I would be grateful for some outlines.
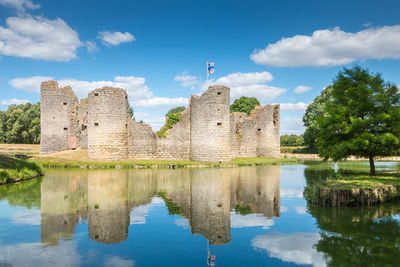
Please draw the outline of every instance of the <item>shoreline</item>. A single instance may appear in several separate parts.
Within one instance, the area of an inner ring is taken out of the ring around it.
[[[25,181],[41,177],[45,175],[46,174],[42,173],[31,177],[25,178],[21,178],[23,179],[18,178],[13,180],[8,180],[4,182],[0,182],[0,186],[2,185],[6,185],[16,183]]]
[[[187,160],[134,160],[112,161],[101,161],[77,160],[48,157],[33,157],[32,161],[39,163],[46,168],[78,168],[95,169],[100,168],[104,169],[109,168],[121,169],[126,168],[151,168],[156,169],[161,168],[165,169],[188,168],[224,168],[246,166],[259,166],[288,164],[299,163],[299,160],[295,158],[238,158],[228,162],[217,163],[213,162],[198,162]]]

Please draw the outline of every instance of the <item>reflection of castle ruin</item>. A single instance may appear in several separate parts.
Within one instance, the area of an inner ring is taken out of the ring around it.
[[[164,159],[209,161],[213,162],[230,160],[237,157],[278,157],[280,144],[279,125],[279,105],[268,105],[256,107],[248,117],[246,113],[230,113],[230,88],[223,86],[212,86],[200,96],[193,95],[190,100],[189,106],[182,114],[181,120],[170,129],[166,137],[158,137],[147,124],[133,121],[129,116],[128,107],[128,97],[125,90],[120,88],[105,87],[93,90],[80,104],[70,86],[59,88],[56,81],[47,81],[41,83],[41,138],[40,153],[49,153],[78,148],[87,149],[88,157],[92,159]]]
[[[42,242],[50,244],[57,244],[60,239],[68,239],[72,237],[79,219],[87,220],[89,237],[95,241],[109,244],[122,242],[127,238],[130,221],[130,214],[133,208],[150,203],[153,197],[158,195],[164,198],[167,207],[171,214],[178,214],[188,219],[193,234],[200,234],[210,241],[211,246],[230,242],[230,215],[231,211],[241,212],[239,208],[247,207],[248,213],[257,213],[269,218],[279,215],[280,205],[279,198],[280,166],[259,167],[255,167],[220,169],[201,169],[155,170],[151,169],[137,170],[103,170],[89,171],[75,170],[51,171],[45,178],[41,186],[41,214]]]

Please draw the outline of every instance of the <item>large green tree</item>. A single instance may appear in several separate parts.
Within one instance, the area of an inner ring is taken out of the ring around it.
[[[21,143],[32,144],[40,142],[40,103],[36,104],[26,103],[28,104],[14,105],[10,105],[6,111],[0,113],[0,142],[7,143]]]
[[[260,105],[260,103],[258,99],[254,97],[249,97],[243,96],[238,99],[234,100],[233,104],[230,107],[230,111],[233,112],[245,112],[249,115],[251,112],[255,107]]]
[[[303,146],[304,144],[304,142],[303,135],[298,135],[293,134],[289,135],[281,135],[280,138],[280,145],[283,146]]]
[[[309,150],[313,152],[317,152],[316,143],[316,138],[318,134],[317,122],[316,119],[318,115],[323,115],[323,111],[326,103],[331,97],[332,86],[327,86],[322,90],[321,94],[314,99],[312,103],[308,105],[305,113],[303,116],[303,123],[306,128],[305,132],[303,136],[304,140],[304,144],[308,147]]]
[[[317,115],[317,126],[318,130],[317,143],[317,147],[320,155],[326,159],[330,158],[336,161],[347,158],[348,156],[365,157],[369,159],[370,165],[370,175],[375,175],[374,157],[379,156],[388,156],[398,153],[400,149],[400,97],[399,90],[395,85],[385,82],[382,78],[380,74],[373,74],[358,66],[356,66],[350,69],[344,68],[337,76],[332,86],[331,98],[327,101],[323,110],[322,115]]]

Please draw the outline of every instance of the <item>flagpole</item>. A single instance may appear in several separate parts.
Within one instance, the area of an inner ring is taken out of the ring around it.
[[[209,84],[208,80],[209,78],[209,74],[208,67],[209,63],[208,61],[206,65],[207,77],[206,88],[208,89]]]

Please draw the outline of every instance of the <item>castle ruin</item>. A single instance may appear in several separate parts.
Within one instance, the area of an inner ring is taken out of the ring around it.
[[[257,106],[248,117],[246,113],[230,112],[230,88],[219,85],[210,86],[202,95],[192,95],[187,109],[183,111],[179,122],[169,129],[165,137],[158,137],[148,124],[136,122],[129,115],[128,95],[123,88],[102,87],[90,92],[87,99],[82,99],[80,103],[69,85],[60,89],[56,81],[46,81],[41,83],[41,132],[40,153],[49,153],[80,148],[87,149],[88,158],[98,160],[149,159],[182,160],[191,160],[209,162],[225,162],[237,157],[264,157],[275,158],[280,156],[280,135],[279,128],[280,106],[276,105]]]

